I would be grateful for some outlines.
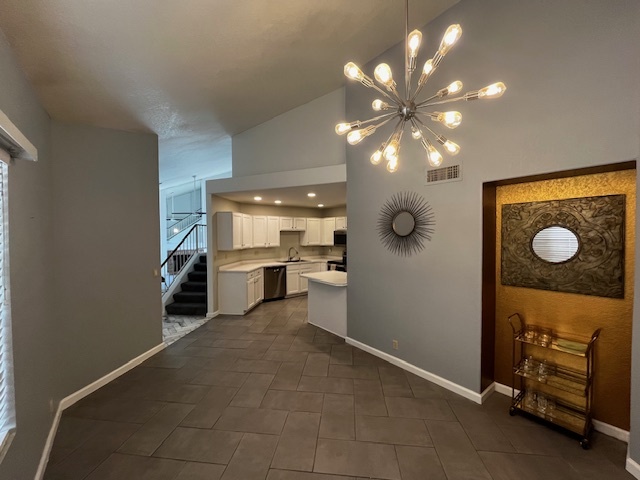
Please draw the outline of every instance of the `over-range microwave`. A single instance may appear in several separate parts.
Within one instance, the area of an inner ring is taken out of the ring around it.
[[[334,245],[337,246],[346,246],[347,244],[347,231],[345,230],[338,230],[334,231]]]

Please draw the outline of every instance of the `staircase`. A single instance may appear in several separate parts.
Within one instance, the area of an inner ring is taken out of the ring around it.
[[[200,255],[198,261],[193,265],[195,269],[188,274],[188,280],[184,282],[180,285],[182,291],[173,295],[174,302],[166,306],[166,313],[172,315],[206,315],[207,311],[207,271],[206,255]]]

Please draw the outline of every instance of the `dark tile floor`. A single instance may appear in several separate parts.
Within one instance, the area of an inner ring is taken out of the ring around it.
[[[387,479],[415,480],[436,479],[550,480],[557,479],[632,479],[624,470],[626,445],[596,432],[591,450],[583,451],[573,439],[518,416],[508,416],[509,398],[495,393],[482,407],[357,349],[306,322],[306,297],[263,304],[244,317],[218,316],[144,363],[65,411],[60,424],[45,479],[88,480],[306,480]]]

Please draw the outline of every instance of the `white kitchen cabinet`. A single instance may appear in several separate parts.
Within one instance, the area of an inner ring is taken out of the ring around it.
[[[267,217],[262,215],[257,215],[252,217],[252,223],[253,235],[252,244],[253,248],[268,247],[268,236]]]
[[[280,231],[290,231],[294,230],[293,217],[280,217]]]
[[[306,221],[307,226],[305,231],[301,234],[300,239],[300,244],[304,246],[309,246],[320,245],[322,240],[321,235],[321,218],[307,218]]]
[[[243,214],[234,212],[217,212],[217,232],[218,250],[225,251],[242,249],[243,248]]]
[[[220,303],[220,312],[224,314],[238,315],[242,315],[247,312],[252,308],[262,302],[264,296],[263,269],[262,268],[249,272],[218,272],[218,295]]]
[[[253,248],[253,220],[251,215],[246,214],[242,214],[242,248]]]
[[[347,217],[336,217],[335,231],[336,230],[346,230],[347,228]]]
[[[336,229],[336,218],[334,217],[322,218],[322,234],[321,245],[326,246],[334,246],[334,232]]]
[[[307,219],[303,217],[280,217],[280,231],[305,231],[307,227]]]
[[[293,218],[294,230],[299,231],[305,231],[308,227],[307,228],[308,219],[306,218],[298,217]]]
[[[254,291],[255,303],[256,305],[262,302],[264,298],[264,284],[263,269],[256,270],[254,281]]]
[[[300,265],[286,265],[286,295],[292,295],[300,293]]]
[[[280,217],[272,216],[267,216],[267,247],[276,247],[280,246]]]
[[[286,269],[287,275],[287,295],[293,295],[308,292],[308,279],[301,276],[303,274],[317,272],[321,271],[324,262],[312,263],[305,263],[307,262],[294,265],[287,265]]]

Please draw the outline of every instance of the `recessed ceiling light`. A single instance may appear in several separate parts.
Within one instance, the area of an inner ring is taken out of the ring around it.
[[[254,199],[256,201],[261,201],[262,199],[263,198],[259,196],[255,196]]]
[[[322,208],[323,206],[324,208],[324,204],[318,204],[318,207]]]
[[[312,192],[308,193],[307,196],[311,198],[316,197],[316,194]]]
[[[276,204],[280,204],[283,202],[280,200],[275,200],[274,203]]]

